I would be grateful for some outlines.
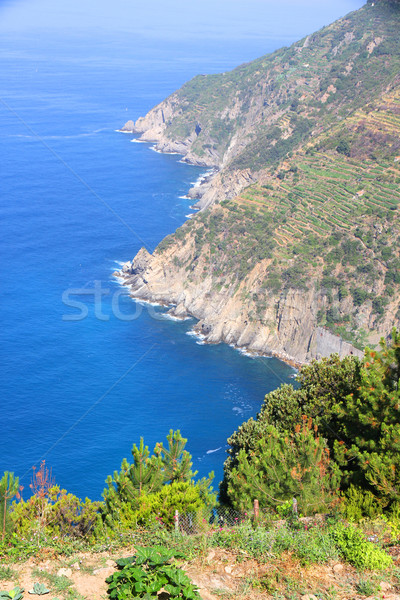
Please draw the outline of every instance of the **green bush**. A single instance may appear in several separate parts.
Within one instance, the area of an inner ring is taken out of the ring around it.
[[[93,502],[87,498],[83,501],[65,490],[60,490],[59,486],[52,486],[43,497],[36,494],[27,500],[13,503],[11,515],[14,524],[14,528],[17,535],[28,536],[38,534],[51,537],[56,536],[74,538],[90,537],[94,532],[97,523],[99,519],[99,512],[102,502]]]
[[[357,522],[366,517],[371,519],[382,513],[382,506],[377,502],[376,498],[369,490],[365,490],[352,484],[343,495],[343,501],[341,507],[342,515],[350,522]]]
[[[107,592],[111,600],[127,600],[135,598],[156,598],[161,589],[167,593],[170,600],[201,600],[197,590],[185,573],[179,568],[169,563],[175,557],[183,557],[180,553],[161,547],[148,548],[139,546],[135,556],[118,560],[117,564],[120,570],[105,580],[109,585]]]
[[[392,558],[382,549],[371,542],[366,540],[361,531],[354,526],[350,525],[338,524],[331,534],[344,559],[360,569],[377,570],[383,570],[392,565]]]
[[[108,524],[117,523],[124,530],[157,522],[171,530],[174,524],[175,509],[181,514],[191,513],[195,514],[208,512],[215,503],[215,496],[209,492],[207,482],[203,480],[197,483],[191,482],[174,482],[163,487],[159,492],[141,495],[134,504],[124,502],[111,513],[111,519],[107,519]]]

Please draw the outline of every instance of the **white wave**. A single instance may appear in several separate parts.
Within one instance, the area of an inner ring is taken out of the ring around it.
[[[182,199],[189,200],[190,198],[190,197],[186,195],[183,195],[178,197],[180,199]]]
[[[114,280],[120,285],[124,287],[130,287],[124,285],[125,279],[122,277],[115,275],[114,276]]]
[[[35,140],[39,139],[45,141],[51,140],[55,140],[74,139],[84,137],[90,137],[95,135],[97,131],[92,131],[94,132],[89,132],[76,134],[64,135],[40,135],[34,136],[36,135],[20,134],[9,134],[9,137],[15,137]]]
[[[126,261],[114,260],[113,262],[118,265],[122,267],[123,266],[128,262]]]
[[[133,131],[118,129],[117,129],[113,131],[118,132],[126,134],[131,134],[135,133]]]
[[[181,317],[173,315],[168,313],[165,313],[160,315],[163,319],[178,322],[189,320],[192,318],[190,317]]]
[[[144,140],[139,139],[135,138],[130,141],[133,143],[149,143]],[[126,132],[129,133],[131,132]]]
[[[189,219],[190,219],[195,215],[193,214],[189,214],[184,216]]]
[[[250,358],[256,358],[260,356],[259,354],[253,351],[249,351],[249,350],[245,348],[237,347],[236,350],[238,350],[241,354]]]
[[[217,452],[223,448],[221,447],[220,447],[216,449],[211,449],[206,451],[207,456],[209,454],[211,454]]]
[[[262,353],[252,350],[250,350],[244,347],[240,347],[235,344],[236,343],[230,343],[229,346],[243,355],[250,358],[257,358],[261,357],[266,358],[272,358],[272,356],[267,356],[262,354]]]
[[[159,151],[155,145],[153,146],[151,146],[150,149],[157,153],[161,154],[174,155],[179,155],[179,153],[177,152],[169,152],[160,150]]]
[[[218,172],[215,168],[211,168],[200,174],[197,180],[193,183],[193,187],[195,188],[199,187],[206,182],[207,179]]]
[[[204,344],[204,340],[206,336],[202,334],[195,331],[195,330],[192,329],[188,331],[187,330],[186,335],[196,338],[200,343]]]
[[[133,297],[133,298],[138,304],[154,306],[155,307],[164,307],[166,306],[160,303],[137,298]]]

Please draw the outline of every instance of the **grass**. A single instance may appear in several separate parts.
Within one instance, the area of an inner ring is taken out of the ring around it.
[[[358,581],[355,586],[356,591],[360,594],[367,597],[377,592],[378,589],[376,584],[369,579],[367,579],[363,578]]]
[[[4,565],[0,565],[0,580],[7,581],[17,581],[18,579],[18,573],[12,568],[8,566]]]
[[[32,575],[40,580],[44,580],[46,584],[50,587],[53,593],[59,593],[66,592],[74,583],[67,577],[63,576],[59,576],[55,574],[50,573],[46,571],[42,571],[38,569],[34,569],[32,572]]]

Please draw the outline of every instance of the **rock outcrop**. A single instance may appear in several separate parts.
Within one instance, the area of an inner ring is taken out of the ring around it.
[[[272,355],[292,364],[297,365],[337,352],[341,357],[348,354],[363,355],[360,351],[323,328],[317,326],[316,314],[325,301],[324,295],[313,290],[307,292],[292,290],[279,297],[271,297],[261,321],[251,317],[254,306],[251,300],[243,301],[243,295],[252,287],[263,271],[263,264],[258,265],[236,290],[233,286],[217,290],[210,274],[204,277],[204,264],[200,258],[188,277],[184,267],[180,267],[192,250],[187,244],[179,248],[175,245],[161,252],[157,251],[152,255],[143,247],[132,262],[126,263],[116,275],[123,278],[133,298],[144,301],[155,302],[169,306],[171,315],[180,318],[192,316],[199,320],[193,330],[207,343],[224,342],[260,355]]]

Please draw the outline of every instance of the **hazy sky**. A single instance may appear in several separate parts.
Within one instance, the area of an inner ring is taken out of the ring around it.
[[[292,41],[316,30],[364,4],[362,0],[276,0],[7,0],[0,0],[0,33],[21,33],[45,31],[49,33],[95,33],[99,34],[121,32],[162,39],[197,38],[231,39],[235,37],[242,39],[260,37]]]

